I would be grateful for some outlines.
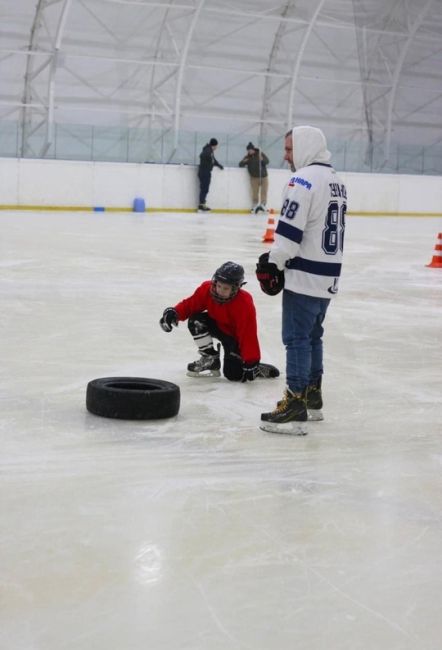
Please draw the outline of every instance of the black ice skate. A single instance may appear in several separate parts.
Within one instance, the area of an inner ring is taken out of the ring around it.
[[[280,373],[278,369],[274,365],[269,364],[259,363],[257,378],[263,378],[265,379],[270,378],[274,378],[279,377]]]
[[[272,412],[261,414],[261,429],[268,432],[296,435],[307,435],[308,432],[305,424],[308,418],[305,392],[303,393],[294,393],[287,387],[283,399],[278,402],[276,409]]]
[[[211,208],[209,207],[205,204],[199,204],[198,207],[198,212],[206,212],[211,211]]]
[[[307,391],[307,399],[308,419],[314,421],[321,421],[324,419],[322,411],[323,404],[321,386],[321,378],[314,384],[308,386]]]
[[[199,359],[187,365],[187,375],[191,377],[219,377],[221,373],[220,372],[221,365],[220,361],[219,348],[217,353],[214,349],[211,353],[209,352],[200,353],[201,355]]]

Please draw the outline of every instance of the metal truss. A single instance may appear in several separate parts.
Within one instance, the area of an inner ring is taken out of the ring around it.
[[[30,33],[28,53],[24,83],[22,106],[21,128],[22,138],[20,152],[21,156],[33,156],[44,157],[52,143],[54,122],[55,76],[69,9],[72,0],[38,0]],[[44,133],[38,151],[31,144],[31,139],[33,135],[43,129]],[[51,47],[46,51],[39,51],[39,41],[42,31]],[[56,20],[47,20],[47,14],[50,10],[52,14],[56,9]]]
[[[364,140],[369,168],[387,166],[396,142],[430,144],[441,139],[439,115],[442,109],[442,4],[434,0],[418,3],[413,0],[279,0],[170,0],[151,2],[147,0],[39,0],[22,15],[13,0],[0,0],[13,8],[10,33],[4,19],[0,34],[8,36],[0,50],[0,120],[17,120],[21,132],[20,156],[52,156],[55,126],[81,124],[146,130],[148,134],[147,158],[161,134],[169,133],[168,161],[174,160],[184,133],[209,132],[239,137],[246,133],[261,140],[277,139],[294,124],[313,123],[323,128],[330,138],[342,141]],[[384,151],[383,160],[378,160],[380,147]],[[24,80],[18,91],[18,79]]]

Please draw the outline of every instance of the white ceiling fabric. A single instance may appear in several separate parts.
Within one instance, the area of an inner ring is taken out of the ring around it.
[[[54,125],[62,124],[114,126],[169,132],[171,160],[185,135],[196,131],[237,136],[244,140],[249,135],[269,143],[294,125],[308,123],[322,128],[330,139],[363,142],[367,158],[378,156],[378,168],[390,158],[394,143],[429,148],[442,142],[442,2],[438,0],[313,0],[188,0],[155,2],[134,0],[0,0],[0,120],[16,121],[20,129],[20,154],[25,155],[34,134],[40,133],[38,154],[44,156],[52,145]]]

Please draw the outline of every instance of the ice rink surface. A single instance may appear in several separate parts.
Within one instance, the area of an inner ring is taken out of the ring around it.
[[[325,340],[324,422],[312,423],[306,438],[266,434],[258,429],[260,411],[272,409],[284,390],[284,351],[280,338],[280,296],[271,298],[261,293],[254,275],[255,259],[268,248],[261,241],[267,217],[237,215],[4,212],[0,214],[1,320],[1,416],[0,649],[9,650],[440,650],[442,635],[441,596],[442,574],[442,270],[427,268],[442,224],[437,218],[348,218],[344,269],[339,294],[328,311]],[[163,309],[188,295],[224,261],[242,262],[257,307],[263,361],[277,364],[283,372],[279,379],[237,385],[222,379],[192,379],[185,376],[186,364],[198,357],[185,323],[168,335],[157,325]],[[84,409],[87,381],[105,376],[136,376],[169,380],[180,385],[182,404],[178,417],[162,421],[130,422],[95,417]]]

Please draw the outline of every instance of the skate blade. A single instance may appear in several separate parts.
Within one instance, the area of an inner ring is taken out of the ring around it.
[[[281,434],[300,436],[304,436],[308,434],[308,430],[305,423],[300,422],[275,423],[267,422],[262,421],[260,425],[260,429],[266,432]]]
[[[221,375],[220,371],[218,370],[214,370],[203,373],[199,372],[189,371],[189,369],[186,373],[187,376],[195,378],[202,378],[202,379],[214,377],[220,377]]]
[[[323,421],[324,417],[321,409],[309,409],[308,412],[308,420],[311,421]]]

